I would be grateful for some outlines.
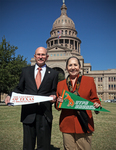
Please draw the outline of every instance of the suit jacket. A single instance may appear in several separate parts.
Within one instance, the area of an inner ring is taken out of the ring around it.
[[[71,110],[67,109],[62,109],[61,112],[62,110],[60,117],[60,128],[61,132],[70,133],[84,133],[84,132],[80,123],[78,119],[76,110],[70,109]],[[97,95],[96,90],[96,86],[94,82],[94,79],[92,77],[82,76],[81,82],[80,85],[78,92],[80,96],[81,97],[90,101],[94,103],[95,102],[96,102],[100,103],[100,101]],[[64,80],[59,82],[57,86],[57,97],[60,96],[61,96],[62,92],[63,88],[64,89],[68,91],[69,91],[68,88],[66,81],[66,79]],[[88,126],[91,131],[94,131],[94,124],[91,110],[86,110],[86,111],[88,115]],[[56,104],[56,108],[59,110],[57,106],[59,104]]]
[[[22,74],[21,72],[20,80],[18,85],[15,89],[14,92],[25,94],[38,95],[45,96],[56,95],[56,91],[58,79],[58,75],[57,71],[56,71],[52,69],[47,66],[46,65],[46,70],[45,75],[39,89],[37,89],[35,80],[34,75],[34,70],[35,66],[30,66],[22,69]],[[26,123],[32,123],[35,119],[36,114],[44,115],[49,122],[52,122],[52,105],[50,101],[46,102],[40,103],[40,105],[36,104],[23,105],[22,107],[21,116],[21,122]]]

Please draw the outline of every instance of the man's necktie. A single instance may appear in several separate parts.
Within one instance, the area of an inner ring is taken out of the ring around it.
[[[39,89],[41,82],[41,72],[39,72],[43,69],[42,68],[38,68],[38,73],[37,73],[35,81],[36,81],[37,89]]]

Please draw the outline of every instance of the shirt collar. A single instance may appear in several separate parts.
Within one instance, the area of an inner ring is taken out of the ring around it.
[[[35,65],[35,69],[37,69],[39,67],[36,63]],[[45,65],[40,68],[46,68],[46,63]]]

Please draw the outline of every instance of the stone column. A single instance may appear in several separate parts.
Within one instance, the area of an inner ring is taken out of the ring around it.
[[[79,54],[80,52],[80,42],[79,44]]]
[[[75,49],[75,39],[73,42],[74,46],[74,51]]]
[[[77,51],[79,54],[78,42],[77,40]]]
[[[70,38],[69,40],[69,49],[70,47]]]

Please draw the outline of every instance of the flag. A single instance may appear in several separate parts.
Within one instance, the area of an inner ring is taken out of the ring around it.
[[[58,106],[58,108],[71,109],[87,110],[101,111],[108,112],[110,112],[102,107],[96,108],[93,106],[94,103],[83,98],[67,91],[65,90],[63,90],[62,95],[61,95],[63,99],[63,103],[59,103]]]
[[[6,104],[9,105],[13,106],[18,105],[24,105],[37,103],[44,102],[48,101],[53,100],[53,97],[45,96],[35,95],[21,94],[13,92],[12,93],[12,97],[11,95],[10,103]]]
[[[58,31],[58,38],[62,37],[61,36],[61,31],[62,30]]]

